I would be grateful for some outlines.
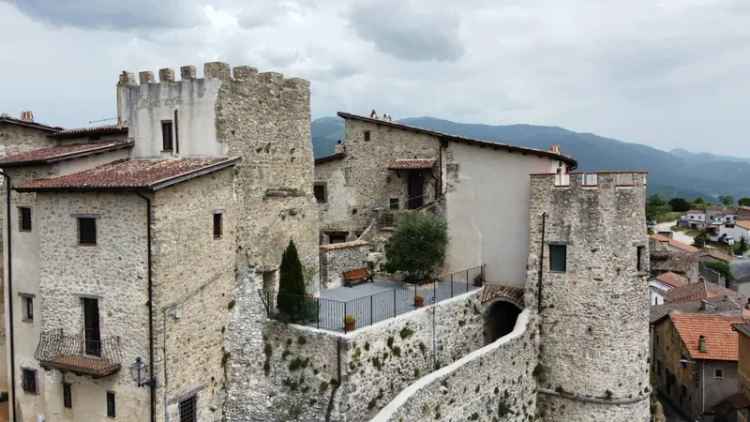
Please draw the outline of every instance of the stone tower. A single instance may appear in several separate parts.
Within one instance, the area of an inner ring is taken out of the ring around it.
[[[173,69],[160,69],[158,83],[151,71],[140,72],[137,80],[135,74],[122,72],[117,89],[118,123],[129,127],[129,137],[136,142],[132,154],[136,158],[169,158],[219,156],[240,157],[235,176],[235,194],[240,206],[237,259],[238,268],[242,273],[252,269],[264,283],[274,283],[283,250],[294,239],[304,266],[311,294],[318,292],[318,210],[312,193],[314,164],[310,130],[310,86],[308,81],[297,78],[285,78],[281,73],[269,72],[260,73],[254,68],[242,65],[231,68],[227,63],[213,62],[204,64],[203,78],[198,77],[195,66],[181,66],[178,80]],[[166,126],[173,132],[173,144],[166,149],[161,140]]]
[[[646,422],[650,420],[648,371],[649,339],[647,283],[648,257],[645,213],[646,173],[600,173],[564,175],[532,175],[531,180],[530,223],[530,251],[526,297],[526,304],[540,314],[540,363],[535,372],[539,383],[538,414],[543,421],[610,422]]]

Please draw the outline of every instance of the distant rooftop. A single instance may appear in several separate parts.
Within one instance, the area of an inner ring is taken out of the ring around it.
[[[133,142],[108,142],[104,143],[98,143],[76,144],[57,146],[41,148],[25,152],[10,155],[0,159],[0,167],[4,168],[37,165],[50,164],[61,161],[78,158],[101,153],[129,148],[133,146]]]
[[[128,130],[127,126],[108,125],[106,126],[84,127],[61,130],[47,136],[54,138],[59,139],[65,139],[85,137],[119,134],[127,136]]]
[[[733,324],[739,324],[745,322],[740,316],[730,316],[703,314],[685,314],[675,311],[669,315],[691,358],[697,360],[709,360],[738,361],[738,334],[733,328]],[[705,351],[700,351],[699,346],[700,336],[705,337]]]
[[[577,167],[577,161],[573,158],[562,153],[533,148],[523,147],[502,143],[485,140],[480,140],[463,137],[427,129],[411,126],[396,122],[374,118],[343,112],[337,112],[338,116],[345,119],[361,121],[378,125],[434,136],[442,140],[498,149],[502,149],[511,152],[518,152],[562,161],[574,168]]]
[[[699,249],[693,246],[670,238],[659,234],[653,234],[649,236],[652,240],[664,243],[668,243],[670,246],[688,253],[695,253],[699,251]]]
[[[32,120],[27,120],[10,117],[9,115],[5,114],[0,114],[0,123],[4,123],[9,124],[26,127],[37,129],[50,132],[57,132],[63,129],[60,127],[52,126],[36,122]]]
[[[193,159],[156,160],[139,159],[118,161],[87,170],[63,176],[28,181],[15,188],[22,192],[37,191],[134,191],[142,190],[156,191],[183,181],[215,172],[234,165],[240,158],[217,158]]]
[[[732,299],[737,299],[738,295],[736,291],[728,289],[713,283],[703,282],[699,282],[697,283],[689,284],[685,286],[673,288],[666,293],[665,302],[675,302],[673,303],[686,302],[713,298],[726,297]]]
[[[679,287],[685,286],[689,283],[687,278],[679,274],[670,271],[661,274],[656,277],[656,281],[657,280],[674,288]]]

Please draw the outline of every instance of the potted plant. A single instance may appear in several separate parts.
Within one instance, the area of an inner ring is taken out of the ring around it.
[[[415,307],[417,307],[418,308],[423,306],[424,304],[424,298],[420,295],[415,295],[414,301]]]
[[[356,319],[351,315],[346,315],[344,318],[344,328],[345,332],[353,331],[355,329],[356,325]]]

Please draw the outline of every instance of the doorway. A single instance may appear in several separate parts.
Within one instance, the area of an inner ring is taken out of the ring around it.
[[[509,302],[499,300],[491,305],[485,316],[485,344],[489,344],[506,335],[512,332],[515,326],[518,317],[521,311],[517,306]]]
[[[97,299],[89,298],[82,298],[84,314],[84,340],[85,354],[93,356],[101,357],[101,344],[100,321],[99,308]]]
[[[419,171],[411,171],[408,173],[407,184],[407,209],[416,209],[422,207],[424,204],[424,190],[425,178],[423,172]]]

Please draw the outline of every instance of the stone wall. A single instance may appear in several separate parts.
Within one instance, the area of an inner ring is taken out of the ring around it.
[[[539,258],[541,253],[542,215],[546,213],[542,286],[541,291],[541,368],[545,376],[539,388],[552,393],[539,396],[540,413],[545,421],[571,420],[586,422],[608,420],[613,422],[628,421],[645,422],[649,420],[648,383],[649,330],[648,265],[646,261],[638,271],[638,247],[642,256],[649,256],[645,217],[646,174],[598,173],[598,184],[584,187],[576,174],[571,176],[570,185],[556,186],[554,175],[536,175],[531,177],[530,250],[525,304],[537,307]],[[550,271],[550,244],[566,245],[568,266],[564,272]]]
[[[506,422],[514,421],[519,422],[532,420],[536,413],[536,384],[534,374],[537,362],[537,341],[536,324],[532,319],[530,310],[525,310],[519,316],[513,332],[441,369],[418,380],[399,394],[373,418],[374,422],[462,421],[466,420]]]
[[[368,242],[362,241],[354,241],[320,246],[321,288],[333,288],[343,286],[342,272],[360,268],[367,268],[367,257],[370,250],[370,246]]]
[[[433,356],[433,306],[425,307],[350,333],[346,335],[266,320],[263,314],[248,314],[242,310],[260,300],[253,288],[252,276],[247,276],[239,287],[240,296],[230,329],[232,336],[228,340],[227,350],[231,353],[229,400],[226,409],[227,419],[234,421],[366,421],[408,385],[433,370],[435,361],[440,366],[448,364],[481,347],[484,343],[482,307],[479,302],[479,290],[434,305],[437,353]],[[262,326],[259,336],[251,336],[249,332]]]
[[[233,195],[233,169],[229,168],[156,192],[153,196],[153,243],[152,260],[154,291],[154,338],[156,346],[155,375],[159,381],[157,409],[165,410],[176,421],[179,401],[195,394],[197,398],[199,420],[207,421],[220,420],[226,385],[225,375],[224,336],[234,302],[236,233],[238,207]],[[222,237],[217,239],[213,233],[213,213],[222,213]],[[163,420],[164,416],[160,410],[157,420]]]

